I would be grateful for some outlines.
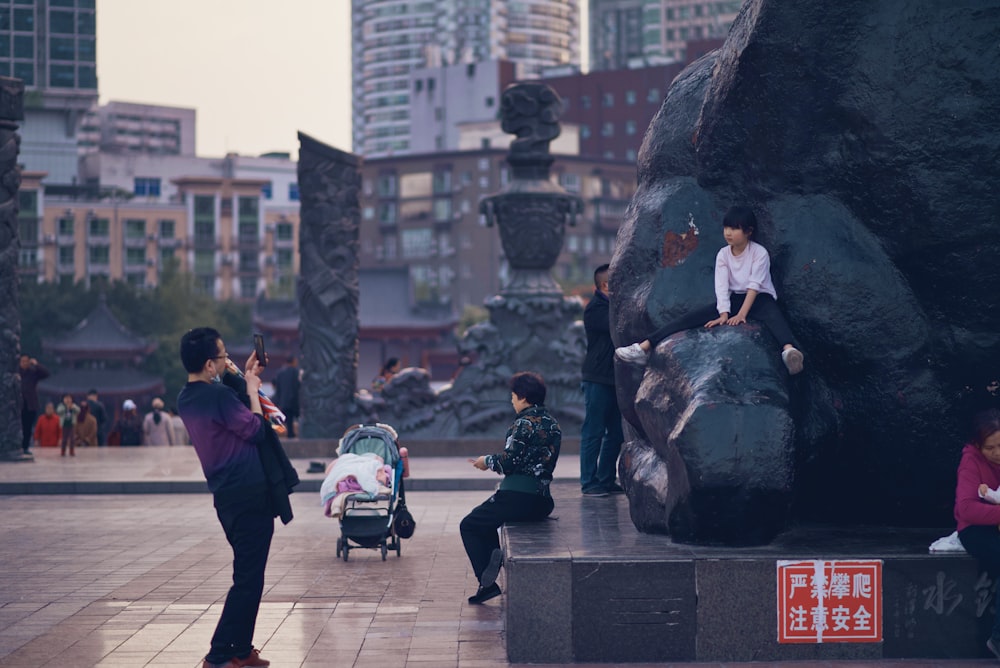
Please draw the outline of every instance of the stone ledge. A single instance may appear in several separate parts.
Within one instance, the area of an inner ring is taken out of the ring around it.
[[[803,527],[784,533],[770,546],[751,548],[701,547],[675,544],[666,536],[640,534],[631,524],[625,497],[583,498],[569,486],[554,488],[557,520],[508,526],[503,529],[506,579],[506,626],[508,657],[512,663],[604,663],[694,661],[870,660],[910,658],[943,659],[990,657],[984,645],[992,620],[990,584],[973,559],[964,554],[927,554],[928,544],[951,530]],[[876,643],[778,644],[776,561],[787,560],[882,559],[883,641]]]

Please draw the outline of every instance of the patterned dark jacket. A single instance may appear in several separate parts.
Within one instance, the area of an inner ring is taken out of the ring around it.
[[[518,413],[512,425],[507,431],[505,448],[503,452],[486,456],[486,464],[489,469],[506,476],[518,474],[534,477],[543,489],[551,482],[560,451],[561,441],[561,431],[557,421],[550,415],[544,406],[531,406]]]

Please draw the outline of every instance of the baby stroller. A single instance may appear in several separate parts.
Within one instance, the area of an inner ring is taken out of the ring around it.
[[[397,444],[395,431],[387,425],[381,424],[352,425],[345,433],[338,448],[339,458],[334,461],[322,486],[321,493],[328,515],[340,517],[340,534],[336,546],[336,555],[348,561],[350,549],[356,547],[380,550],[383,562],[387,557],[388,551],[393,550],[401,557],[401,541],[394,527],[397,510],[406,506],[403,482],[405,463]],[[378,480],[372,480],[372,471],[377,471]]]

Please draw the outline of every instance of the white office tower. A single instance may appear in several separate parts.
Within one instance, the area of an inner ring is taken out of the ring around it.
[[[410,72],[414,69],[501,59],[513,61],[517,68],[517,79],[534,78],[543,68],[561,65],[578,66],[580,61],[579,8],[578,0],[397,0],[352,0],[352,57],[353,151],[369,158],[411,153],[410,101],[412,92]]]

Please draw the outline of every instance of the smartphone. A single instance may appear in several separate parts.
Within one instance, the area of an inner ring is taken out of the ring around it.
[[[267,360],[264,344],[264,338],[262,334],[255,333],[253,336],[253,342],[257,360],[260,366],[264,368],[267,364]]]

